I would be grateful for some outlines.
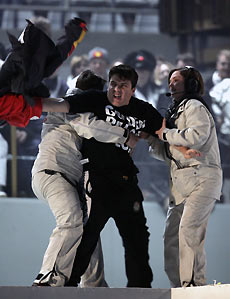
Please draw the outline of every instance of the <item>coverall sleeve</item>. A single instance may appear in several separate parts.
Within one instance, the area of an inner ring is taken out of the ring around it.
[[[170,145],[175,145],[184,146],[190,148],[197,149],[199,150],[206,142],[209,137],[211,129],[211,124],[210,117],[206,108],[202,104],[197,101],[190,100],[186,105],[184,113],[185,123],[184,129],[178,125],[178,129],[166,129],[165,134],[166,132],[166,138]]]
[[[126,132],[124,131],[127,131],[123,128],[117,126],[113,126],[109,123],[105,121],[101,120],[98,119],[93,113],[87,112],[88,113],[83,113],[70,122],[70,124],[78,134],[78,135],[87,139],[94,138],[98,141],[100,142],[109,143],[120,143],[122,144],[126,142],[128,136],[124,136]]]

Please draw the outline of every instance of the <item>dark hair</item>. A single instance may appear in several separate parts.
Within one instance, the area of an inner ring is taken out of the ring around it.
[[[76,82],[76,87],[82,90],[95,89],[99,90],[103,90],[106,81],[100,77],[96,75],[90,70],[84,70],[79,76]]]
[[[172,75],[175,71],[179,71],[182,76],[184,77],[185,83],[185,89],[186,93],[190,94],[194,94],[203,95],[204,93],[204,84],[203,79],[199,71],[194,68],[190,66],[186,66],[184,67],[171,70],[168,76],[168,84],[170,83],[170,79]]]
[[[125,79],[131,81],[132,88],[135,88],[137,83],[138,77],[138,75],[134,68],[131,67],[131,66],[123,64],[120,64],[120,65],[112,67],[109,72],[109,81],[113,75],[117,75],[120,79]]]
[[[183,61],[185,65],[190,65],[195,66],[196,64],[195,58],[193,54],[190,52],[184,52],[186,53],[181,53],[177,55],[176,59],[176,63],[178,63],[179,60]]]
[[[124,63],[131,66],[136,69],[148,70],[152,71],[155,69],[156,65],[156,59],[154,55],[150,52],[146,50],[142,49],[140,50],[129,53],[126,57],[125,56]]]

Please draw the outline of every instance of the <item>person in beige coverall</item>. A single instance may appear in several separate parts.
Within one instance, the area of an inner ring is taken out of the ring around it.
[[[137,139],[130,132],[128,141],[124,135],[125,129],[116,126],[112,126],[102,120],[97,119],[92,113],[85,113],[70,115],[63,113],[48,113],[45,121],[43,125],[42,136],[42,140],[39,146],[39,152],[34,164],[32,171],[32,187],[34,192],[38,199],[46,201],[55,217],[56,225],[51,235],[48,247],[45,253],[40,271],[33,283],[33,286],[48,286],[57,287],[64,286],[70,277],[76,251],[82,238],[84,221],[82,207],[82,202],[79,195],[77,186],[82,176],[82,156],[81,151],[82,141],[81,137],[88,138],[93,137],[99,141],[115,143],[116,142],[123,144],[127,142],[132,147]],[[106,287],[107,285],[104,276],[104,268],[103,257],[100,242],[99,242],[92,256],[89,267],[82,277],[81,285],[84,287]],[[77,81],[77,89],[70,91],[75,94],[91,88],[102,90],[105,81],[88,70],[80,75]]]
[[[169,107],[166,118],[163,122],[162,128],[156,132],[159,138],[149,137],[148,139],[152,149],[152,153],[154,157],[167,161],[170,165],[170,178],[171,188],[170,203],[167,215],[164,237],[164,248],[165,270],[170,281],[172,287],[202,286],[206,284],[205,270],[206,260],[204,246],[207,225],[209,217],[213,209],[216,200],[220,199],[222,183],[222,171],[220,161],[219,149],[214,121],[207,105],[201,97],[204,89],[202,77],[198,71],[190,66],[185,68],[175,69],[170,72],[168,80],[171,96],[173,100],[173,104]],[[202,154],[190,156],[187,160],[182,153],[175,148],[175,146],[180,146],[193,149]]]

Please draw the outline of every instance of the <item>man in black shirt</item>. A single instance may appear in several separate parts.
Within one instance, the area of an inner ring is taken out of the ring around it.
[[[148,248],[149,240],[149,234],[144,213],[142,204],[143,196],[139,188],[136,175],[138,171],[130,155],[130,149],[127,145],[102,143],[92,138],[84,141],[83,151],[85,158],[90,159],[87,168],[89,171],[89,179],[92,189],[91,193],[92,203],[90,215],[89,219],[85,227],[81,243],[77,251],[71,277],[65,286],[77,286],[81,276],[87,268],[92,253],[97,243],[100,233],[111,216],[113,218],[120,233],[125,251],[125,256],[126,274],[128,279],[127,287],[150,287],[153,277],[149,262]],[[138,76],[134,69],[126,65],[121,65],[111,68],[109,75],[109,86],[107,92],[101,92],[94,90],[88,91],[81,94],[68,97],[69,109],[70,113],[83,112],[91,111],[99,118],[111,123],[111,124],[125,128],[125,132],[130,132],[137,135],[142,131],[153,135],[155,131],[161,127],[162,121],[161,115],[148,103],[133,97]]]

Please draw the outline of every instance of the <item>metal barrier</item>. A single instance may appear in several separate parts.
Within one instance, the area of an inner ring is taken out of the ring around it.
[[[41,15],[49,18],[50,19],[55,18],[55,21],[51,20],[54,28],[58,29],[63,28],[64,25],[74,14],[86,20],[90,28],[93,25],[93,31],[107,31],[116,32],[117,28],[121,27],[120,23],[124,23],[128,30],[133,27],[135,23],[146,23],[144,26],[146,32],[149,32],[149,28],[158,27],[158,9],[157,5],[152,4],[148,1],[137,2],[135,1],[117,1],[113,0],[109,1],[67,1],[69,0],[61,1],[55,0],[47,2],[43,1],[34,1],[24,0],[22,4],[0,4],[0,26],[4,29],[14,28],[15,29],[22,29],[25,24],[24,19],[29,19],[34,15]],[[103,26],[95,26],[94,22],[95,16],[99,16],[99,18],[96,17],[98,23],[103,22]],[[143,28],[138,31],[143,31]],[[130,24],[130,19],[131,21],[131,27]]]

